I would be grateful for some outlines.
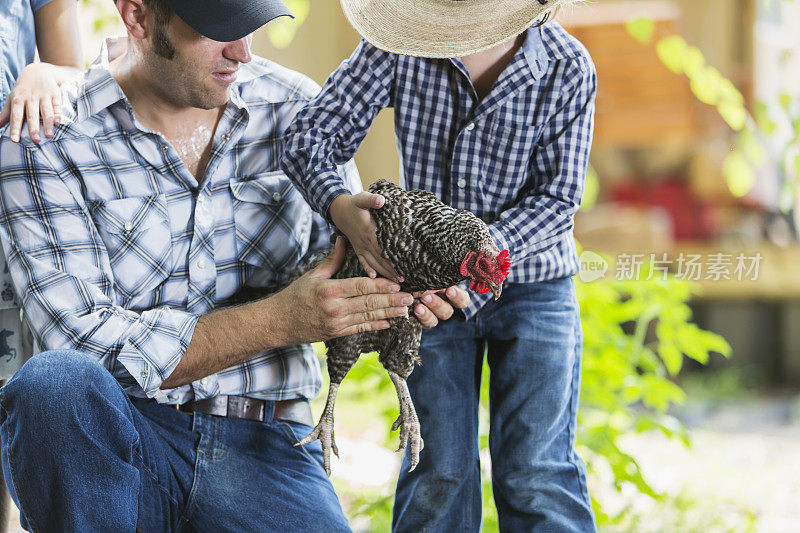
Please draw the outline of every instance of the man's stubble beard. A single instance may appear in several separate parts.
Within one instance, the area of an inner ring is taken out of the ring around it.
[[[158,91],[162,98],[178,106],[188,106],[208,110],[227,104],[230,94],[230,87],[220,88],[216,90],[207,90],[204,84],[207,83],[207,75],[197,79],[197,73],[201,71],[195,62],[184,59],[174,46],[165,32],[156,30],[152,49],[147,52],[146,63],[149,67],[151,78],[158,86],[153,88]]]

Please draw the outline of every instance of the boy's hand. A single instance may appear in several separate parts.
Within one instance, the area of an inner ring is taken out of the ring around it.
[[[451,318],[456,308],[463,309],[467,307],[470,302],[470,298],[469,294],[458,286],[452,286],[445,290],[435,291],[428,291],[419,296],[421,303],[417,304],[414,309],[415,314],[424,328],[431,328],[436,326],[440,320],[447,320]]]
[[[54,126],[60,124],[62,99],[59,87],[61,81],[66,77],[60,68],[46,63],[34,63],[26,66],[21,73],[4,106],[0,113],[0,127],[10,122],[10,136],[13,142],[18,142],[23,123],[27,120],[29,133],[32,140],[37,143],[41,141],[40,126],[40,119],[43,123],[45,137],[52,137]]]
[[[354,195],[341,194],[334,199],[329,208],[330,218],[339,230],[346,235],[354,249],[363,268],[372,279],[379,275],[401,283],[404,279],[397,274],[391,262],[383,256],[382,250],[376,238],[376,225],[368,209],[382,208],[386,200],[383,196],[366,192]]]

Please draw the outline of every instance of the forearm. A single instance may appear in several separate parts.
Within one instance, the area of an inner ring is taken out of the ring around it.
[[[64,72],[70,77],[75,70],[81,70],[84,64],[77,19],[77,8],[75,0],[53,0],[34,13],[37,47],[41,61],[63,67],[70,67]]]
[[[379,111],[393,104],[392,97],[395,58],[391,55],[376,49],[363,41],[349,59],[344,62],[328,79],[317,96],[300,111],[286,133],[287,141],[282,168],[315,211],[325,216],[331,203],[336,196],[351,192],[343,181],[338,167],[352,159],[366,135],[373,120]]]
[[[189,345],[181,360],[168,378],[160,385],[162,390],[182,386],[240,363],[265,351],[293,343],[282,317],[282,313],[276,312],[275,296],[241,305],[212,312],[199,318]]]

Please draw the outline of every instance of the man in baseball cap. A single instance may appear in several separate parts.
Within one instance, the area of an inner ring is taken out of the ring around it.
[[[412,296],[387,279],[330,279],[345,257],[342,245],[320,266],[279,291],[276,287],[296,265],[329,245],[329,231],[323,217],[314,214],[279,167],[287,125],[320,88],[313,80],[250,53],[250,32],[270,20],[290,13],[279,0],[116,0],[127,36],[107,40],[99,57],[83,76],[63,84],[64,118],[52,137],[35,145],[25,129],[18,144],[0,135],[0,235],[14,282],[41,352],[30,359],[0,391],[0,429],[3,469],[23,526],[34,531],[350,531],[342,509],[324,470],[320,443],[293,447],[314,425],[308,402],[317,395],[322,381],[318,360],[308,343],[389,326],[385,319],[405,315]],[[454,310],[437,296],[419,317],[429,327]],[[334,173],[353,189],[361,186],[352,161],[337,166]]]

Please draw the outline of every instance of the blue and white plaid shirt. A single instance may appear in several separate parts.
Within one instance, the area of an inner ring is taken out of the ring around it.
[[[343,62],[325,83],[320,94],[299,114],[290,129],[283,168],[313,208],[324,215],[335,196],[349,192],[336,171],[337,165],[353,157],[380,108],[394,107],[397,144],[401,159],[400,182],[404,187],[426,189],[453,207],[470,210],[487,222],[499,247],[509,249],[513,264],[508,282],[527,282],[571,276],[580,270],[572,233],[574,215],[580,206],[593,131],[596,70],[586,49],[555,22],[529,30],[524,44],[484,99],[479,101],[462,60],[428,59],[391,54],[380,50],[363,40],[349,59]],[[472,294],[472,301],[465,314],[471,318],[493,295]]]
[[[128,100],[108,71],[109,51],[125,43],[111,40],[81,81],[65,86],[65,119],[52,138],[39,147],[26,138],[16,145],[5,134],[0,141],[0,231],[13,279],[39,345],[45,349],[72,348],[94,355],[118,380],[129,394],[173,404],[220,394],[240,394],[263,399],[315,398],[322,381],[317,359],[309,346],[289,346],[268,352],[186,386],[160,392],[159,387],[184,355],[199,317],[227,303],[243,286],[268,287],[309,253],[330,245],[327,223],[308,206],[279,167],[286,129],[298,111],[320,88],[308,78],[258,57],[241,67],[230,100],[216,130],[204,179],[199,184],[164,137],[138,123]],[[351,187],[361,187],[354,165],[348,162],[339,175]]]

